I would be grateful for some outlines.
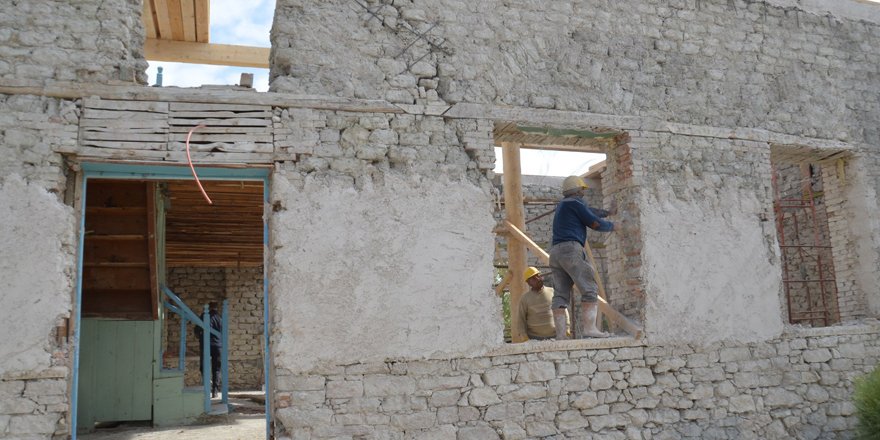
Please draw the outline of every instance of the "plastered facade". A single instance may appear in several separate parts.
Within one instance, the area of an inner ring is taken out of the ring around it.
[[[215,89],[180,90],[118,85],[119,73],[132,66],[138,79],[143,61],[137,51],[139,8],[132,2],[79,2],[80,11],[59,6],[69,24],[94,30],[96,11],[114,11],[108,30],[123,48],[108,49],[82,39],[44,68],[12,73],[0,62],[1,199],[22,213],[5,219],[7,241],[0,271],[3,307],[28,321],[20,338],[31,348],[3,359],[22,364],[0,376],[0,438],[63,438],[69,429],[73,344],[55,338],[62,319],[75,316],[77,165],[91,160],[185,165],[176,113],[198,111],[233,120],[241,113],[257,113],[264,124],[243,133],[261,141],[197,147],[192,159],[199,164],[270,167],[269,234],[270,398],[277,437],[458,438],[601,437],[614,438],[847,438],[855,420],[848,402],[852,379],[877,364],[877,324],[804,331],[785,330],[769,174],[773,146],[845,155],[845,181],[838,182],[837,243],[850,306],[862,320],[880,315],[877,270],[880,257],[878,120],[878,28],[875,16],[795,4],[711,0],[622,4],[603,1],[364,3],[381,21],[353,2],[279,1],[273,33],[273,94],[245,94]],[[498,121],[583,130],[602,128],[617,131],[602,178],[602,206],[617,205],[622,229],[607,236],[608,276],[613,305],[645,327],[646,338],[503,347],[499,301],[492,292],[494,123]],[[36,9],[59,5],[36,1],[16,11],[14,31],[0,31],[0,48],[33,64],[33,48],[53,48],[55,41],[10,36],[35,26]],[[99,64],[93,73],[70,73],[68,62],[79,64],[86,58]],[[409,44],[407,26],[423,33],[437,23],[427,38]],[[112,124],[120,120],[145,133]]]

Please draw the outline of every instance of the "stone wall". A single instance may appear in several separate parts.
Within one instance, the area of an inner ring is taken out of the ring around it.
[[[195,312],[201,315],[205,304],[215,301],[221,306],[223,300],[229,300],[229,387],[234,390],[259,390],[263,383],[263,275],[262,268],[170,268],[167,280],[169,287]],[[185,383],[189,386],[201,385],[201,373],[199,369],[199,344],[194,332],[194,326],[190,325],[187,330],[187,351]],[[176,314],[169,313],[170,318],[166,322],[166,354],[163,360],[166,367],[175,368],[178,364],[180,322]]]
[[[539,342],[499,350],[495,355],[463,359],[366,363],[329,367],[295,375],[280,371],[275,394],[276,433],[282,438],[328,438],[351,437],[398,439],[413,438],[504,439],[592,437],[610,439],[849,438],[856,422],[851,396],[854,380],[874,368],[880,360],[880,326],[875,322],[869,325],[793,331],[771,340],[748,344],[715,344],[703,347],[684,345],[646,346],[607,341],[612,348],[588,349],[573,346],[579,342]]]
[[[53,149],[68,147],[76,142],[76,108],[69,102],[43,97],[0,95],[0,206],[0,242],[3,250],[0,254],[0,317],[6,337],[0,340],[0,438],[18,439],[64,437],[69,427],[68,417],[71,346],[68,336],[68,326],[75,286],[76,258],[75,216],[72,208],[63,202],[72,201],[73,195],[67,191],[61,156],[53,153]]]
[[[270,245],[273,251],[270,273],[270,305],[273,315],[272,352],[275,367],[298,371],[329,363],[394,358],[473,354],[501,344],[500,302],[491,291],[492,267],[492,189],[488,174],[493,166],[492,125],[489,121],[451,120],[433,116],[394,114],[370,114],[292,109],[281,111],[276,120],[276,144],[297,160],[277,164],[271,183]]]
[[[141,20],[142,1],[138,0],[87,0],[72,2],[64,0],[31,0],[5,3],[0,21],[0,80],[31,80],[42,84],[53,80],[92,83],[128,82],[145,84],[147,64],[143,54],[145,33]]]
[[[751,342],[776,337],[782,330],[782,279],[773,212],[770,148],[768,143],[670,134],[633,132],[630,145],[636,168],[635,177],[640,187],[639,220],[630,224],[629,228],[640,227],[644,245],[641,255],[644,285],[647,296],[643,305],[647,338],[657,343],[733,341]]]
[[[697,0],[620,2],[593,0],[549,3],[537,0],[463,2],[459,0],[405,1],[279,0],[272,35],[271,90],[383,99],[395,102],[472,102],[585,111],[596,113],[656,117],[666,121],[722,127],[753,127],[789,134],[878,144],[880,131],[874,123],[880,114],[880,88],[876,79],[880,68],[880,21],[859,20],[800,10],[792,1]]]

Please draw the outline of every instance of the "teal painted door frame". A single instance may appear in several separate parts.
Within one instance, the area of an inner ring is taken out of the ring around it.
[[[80,188],[80,218],[77,257],[77,270],[75,312],[73,379],[70,403],[71,439],[76,440],[77,434],[78,398],[79,398],[81,322],[83,259],[86,210],[86,189],[89,181],[96,179],[180,180],[194,180],[189,168],[184,165],[154,165],[111,163],[81,163],[82,183]],[[268,202],[270,168],[195,167],[200,180],[263,181],[263,196],[264,207]],[[266,257],[264,253],[263,278],[263,300],[264,342],[266,349],[264,355],[264,388],[266,392],[266,439],[270,438],[271,415],[270,380],[270,350],[269,339],[268,286]],[[267,216],[263,218],[263,240],[264,248],[268,247],[268,229]],[[164,263],[156,266],[164,267]]]

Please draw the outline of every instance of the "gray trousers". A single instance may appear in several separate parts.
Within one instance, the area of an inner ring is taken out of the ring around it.
[[[575,284],[582,293],[581,302],[594,303],[598,301],[598,286],[595,280],[593,268],[587,260],[583,246],[574,240],[557,244],[551,247],[549,254],[549,264],[552,271],[554,294],[551,307],[555,309],[560,308],[567,308],[570,302],[572,287]]]

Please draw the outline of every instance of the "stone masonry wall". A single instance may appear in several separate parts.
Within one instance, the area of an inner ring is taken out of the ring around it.
[[[262,268],[169,268],[168,285],[194,311],[201,315],[203,306],[214,300],[220,305],[224,299],[229,299],[229,385],[231,389],[253,390],[260,389],[263,382],[263,343]],[[188,387],[201,385],[201,374],[199,368],[199,345],[194,332],[194,326],[187,327],[187,353],[185,382]],[[166,322],[166,354],[163,360],[166,367],[175,368],[178,364],[180,322],[176,314],[169,314],[170,318]]]
[[[92,83],[128,82],[145,84],[147,64],[143,53],[145,33],[141,20],[142,0],[82,0],[74,2],[63,0],[29,0],[25,1],[4,2],[3,12],[0,16],[0,80],[31,80],[38,83],[49,82],[53,80]]]
[[[586,111],[596,113],[656,117],[666,121],[722,127],[760,128],[787,134],[878,144],[880,131],[874,122],[880,117],[880,24],[801,10],[796,5],[740,0],[697,0],[618,2],[602,0],[551,2],[532,0],[463,2],[459,0],[403,1],[279,0],[272,35],[272,90],[382,99],[400,103],[473,102]]]
[[[73,209],[65,203],[72,204],[73,194],[68,189],[62,157],[52,151],[76,144],[77,109],[71,102],[42,97],[0,95],[0,187],[0,243],[3,250],[0,254],[0,317],[6,337],[0,340],[0,439],[64,438],[70,425],[68,414],[69,400],[70,361],[73,347],[67,333],[75,285],[77,241],[74,232],[77,223]],[[0,56],[0,72],[8,58]],[[0,35],[9,30],[0,26]]]
[[[880,324],[867,325],[794,331],[766,342],[739,344],[645,346],[633,345],[602,349],[561,348],[565,343],[535,343],[483,357],[425,361],[362,363],[324,368],[301,374],[288,374],[280,369],[275,394],[276,435],[280,438],[447,438],[470,439],[583,438],[622,439],[788,439],[849,439],[856,422],[851,396],[854,380],[872,370],[880,360]]]
[[[329,363],[477,353],[500,344],[502,335],[500,320],[474,318],[500,316],[500,300],[491,292],[493,236],[491,169],[495,166],[491,121],[449,120],[437,116],[286,109],[275,113],[275,146],[291,160],[278,162],[271,180],[270,246],[273,252],[270,273],[270,307],[273,312],[272,350],[274,366],[296,371]]]
[[[643,278],[646,295],[644,306],[646,335],[654,343],[734,341],[747,342],[764,340],[777,336],[783,329],[780,255],[775,231],[769,144],[760,142],[658,133],[632,132],[631,149],[634,162],[634,179],[640,188],[638,224],[630,223],[629,228],[639,227],[645,242],[641,253]]]

